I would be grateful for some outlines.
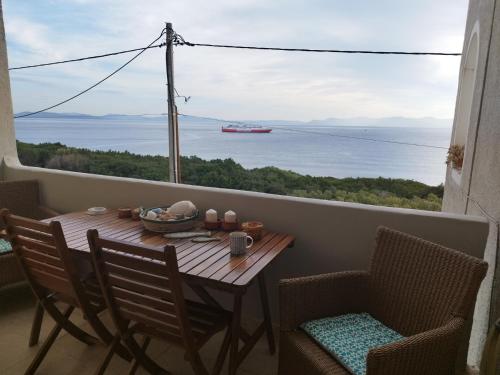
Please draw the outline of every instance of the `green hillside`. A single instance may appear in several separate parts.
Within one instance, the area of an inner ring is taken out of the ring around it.
[[[187,184],[262,192],[276,194],[388,206],[420,209],[437,211],[441,209],[443,186],[431,186],[410,180],[382,178],[352,178],[314,177],[272,167],[246,169],[231,159],[204,160],[197,157],[181,157],[182,182]],[[18,142],[18,151],[21,162],[25,165],[90,173],[162,181],[166,181],[168,177],[168,158],[160,156],[145,156],[133,154],[128,152],[98,151],[68,147],[59,143],[31,144]]]

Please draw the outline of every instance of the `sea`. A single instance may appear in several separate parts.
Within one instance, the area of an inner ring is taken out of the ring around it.
[[[410,179],[432,185],[444,184],[446,168],[446,149],[450,145],[451,127],[366,126],[362,124],[351,126],[337,126],[326,123],[298,123],[288,124],[279,122],[274,127],[271,122],[265,123],[274,130],[268,134],[249,134],[221,133],[221,122],[196,118],[185,119],[181,117],[179,121],[180,151],[183,156],[197,156],[205,160],[231,158],[246,168],[272,166],[311,176],[354,177],[378,177]],[[33,118],[27,117],[15,120],[16,136],[18,140],[31,143],[59,142],[68,146],[100,150],[128,151],[132,153],[144,155],[168,155],[168,130],[165,118],[69,118]]]

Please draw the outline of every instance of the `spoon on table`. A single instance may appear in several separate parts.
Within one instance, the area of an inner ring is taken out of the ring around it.
[[[221,241],[221,239],[217,237],[196,237],[191,240],[192,242],[197,243],[211,242],[216,241]]]

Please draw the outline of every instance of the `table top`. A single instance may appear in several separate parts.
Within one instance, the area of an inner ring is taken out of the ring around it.
[[[175,246],[178,260],[179,270],[183,276],[210,282],[225,287],[246,287],[275,258],[287,248],[293,245],[294,237],[290,235],[265,231],[261,239],[255,243],[244,255],[231,256],[229,246],[229,233],[221,231],[212,231],[213,235],[218,237],[222,240],[203,243],[195,243],[188,239],[165,239],[162,234],[145,230],[141,222],[129,218],[123,219],[118,218],[117,210],[108,210],[106,214],[93,216],[83,212],[78,212],[61,215],[44,221],[48,222],[55,220],[60,222],[69,248],[82,253],[89,253],[87,234],[87,229],[97,229],[101,236],[157,248],[159,249],[168,244]]]

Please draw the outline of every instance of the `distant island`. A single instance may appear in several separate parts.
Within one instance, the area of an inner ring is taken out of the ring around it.
[[[182,182],[187,184],[261,192],[275,194],[387,206],[440,211],[443,193],[443,185],[431,186],[411,180],[383,178],[351,178],[315,177],[273,167],[246,169],[231,159],[204,160],[198,157],[181,157]],[[135,178],[159,181],[166,181],[168,177],[168,158],[161,156],[144,156],[126,152],[104,151],[93,151],[85,149],[68,147],[60,143],[51,143],[33,144],[17,142],[19,157],[23,165],[96,174]]]
[[[124,119],[166,119],[166,114],[157,114],[151,115],[145,114],[137,115],[115,114],[98,115],[94,115],[78,113],[68,113],[46,112],[42,112],[25,117],[21,117],[27,119],[38,118],[51,119],[49,118],[58,119],[99,119],[103,120]],[[15,116],[23,116],[28,114],[31,112],[21,112],[14,115]]]
[[[234,122],[240,121],[252,124],[260,124],[268,126],[277,125],[306,125],[353,126],[384,127],[416,127],[439,128],[451,128],[453,123],[453,119],[445,119],[429,117],[409,118],[411,117],[385,117],[379,118],[357,117],[351,118],[330,118],[318,120],[304,121],[272,120],[234,120]],[[124,114],[116,114],[94,115],[75,113],[42,112],[25,118],[26,119],[34,118],[75,119],[104,120],[117,120],[124,119],[134,120],[167,121],[166,113],[130,115]],[[202,121],[206,123],[214,122],[219,124],[220,120],[194,116],[184,115],[179,117],[181,122],[198,122]],[[30,112],[22,112],[14,114],[17,116],[27,114]]]

